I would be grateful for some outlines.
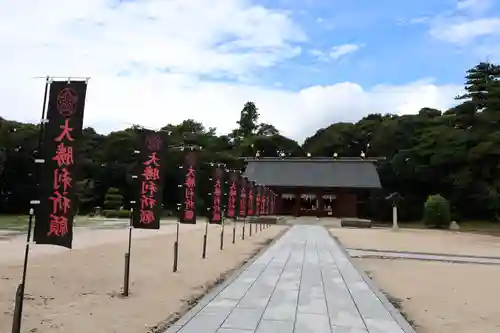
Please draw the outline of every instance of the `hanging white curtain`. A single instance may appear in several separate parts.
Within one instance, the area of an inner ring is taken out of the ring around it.
[[[316,195],[314,194],[301,194],[301,199],[302,199],[306,200],[311,201],[315,199],[316,199]]]

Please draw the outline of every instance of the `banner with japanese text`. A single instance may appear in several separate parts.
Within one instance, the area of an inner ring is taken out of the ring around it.
[[[270,215],[271,209],[271,201],[272,191],[268,188],[266,199],[266,215]]]
[[[42,154],[44,161],[41,171],[39,199],[40,203],[35,210],[35,219],[34,241],[38,244],[49,244],[72,248],[73,230],[73,222],[77,207],[75,192],[76,175],[77,171],[75,163],[78,159],[76,146],[82,135],[82,129],[87,85],[87,81],[69,81],[53,81],[50,85],[47,110],[47,122],[44,127],[42,143]]]
[[[213,171],[212,177],[212,181],[211,202],[209,213],[209,223],[221,224],[223,216],[223,201],[224,177],[224,173],[223,169],[219,167],[215,167]]]
[[[182,168],[182,177],[183,183],[181,186],[181,204],[179,208],[179,221],[182,223],[196,224],[197,218],[197,211],[196,207],[197,199],[197,153],[194,151],[187,151],[184,160]]]
[[[266,192],[265,194],[266,189],[265,186],[261,186],[260,206],[260,215],[265,215],[265,198]]]
[[[240,176],[239,179],[240,184],[239,205],[237,212],[237,216],[240,217],[245,218],[247,215],[247,182],[248,182],[246,177]]]
[[[248,183],[247,198],[248,198],[247,203],[247,215],[250,216],[254,216],[255,214],[255,184],[253,181],[249,181]]]
[[[226,216],[229,218],[236,218],[236,212],[239,205],[238,203],[239,183],[239,174],[235,171],[230,171],[228,179],[228,194],[227,209]]]
[[[140,143],[139,148],[140,152],[138,157],[139,162],[134,173],[138,176],[136,183],[136,203],[133,215],[133,227],[139,229],[160,229],[160,219],[162,207],[163,165],[165,161],[162,152],[166,151],[161,135],[153,131],[146,130],[142,130],[139,135]]]
[[[267,215],[267,204],[268,192],[268,188],[264,186],[263,188],[262,199],[262,215]]]
[[[271,190],[268,188],[267,187],[265,201],[266,202],[265,207],[265,214],[268,215],[270,214],[270,208]]]
[[[262,190],[262,186],[260,185],[256,185],[255,192],[255,198],[256,196],[255,203],[255,216],[260,216],[261,214],[261,206]]]

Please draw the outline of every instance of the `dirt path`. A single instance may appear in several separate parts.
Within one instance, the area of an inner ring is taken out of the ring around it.
[[[498,282],[500,275],[500,266],[467,264],[454,264],[397,260],[355,259],[371,275],[378,286],[391,296],[400,300],[402,309],[410,319],[418,325],[416,329],[417,333],[493,333],[500,332],[500,286]]]
[[[500,332],[500,285],[497,281],[500,277],[500,265],[458,264],[398,259],[365,259],[353,259],[372,276],[377,285],[393,299],[399,299],[402,310],[410,320],[415,322],[417,333],[489,333]],[[446,231],[401,229],[396,232],[386,229],[344,229],[337,228],[329,230],[347,247],[351,248],[428,253],[500,257],[500,238],[493,236]]]
[[[461,255],[494,256],[500,257],[500,238],[494,236],[478,234],[432,230],[401,229],[395,232],[386,228],[362,230],[360,229],[333,228],[329,231],[339,238],[346,247],[350,248],[371,249],[393,251],[404,251],[428,253],[436,253]]]
[[[27,298],[24,311],[23,332],[43,333],[48,332],[95,333],[136,333],[147,332],[149,328],[162,321],[182,308],[187,300],[204,292],[206,286],[219,278],[222,273],[237,267],[282,230],[281,226],[274,226],[242,241],[238,239],[235,245],[231,244],[231,226],[226,227],[225,240],[225,250],[219,251],[219,226],[210,226],[206,260],[201,259],[203,224],[193,226],[181,225],[179,273],[172,273],[172,246],[175,236],[175,225],[162,227],[161,231],[134,231],[131,260],[131,293],[129,298],[123,299],[120,295],[123,279],[123,258],[126,247],[127,229],[109,230],[79,230],[75,235],[75,249],[71,251],[50,246],[34,246],[28,271]],[[22,238],[15,237],[7,242],[0,242],[0,332],[10,332],[14,293],[21,274]],[[241,231],[238,225],[238,238]]]

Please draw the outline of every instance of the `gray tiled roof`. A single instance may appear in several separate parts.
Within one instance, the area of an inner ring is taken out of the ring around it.
[[[359,188],[381,188],[380,180],[375,166],[372,161],[354,160],[316,160],[298,159],[296,160],[262,159],[260,160],[249,160],[244,175],[249,179],[258,183],[270,186],[309,187],[336,187]]]

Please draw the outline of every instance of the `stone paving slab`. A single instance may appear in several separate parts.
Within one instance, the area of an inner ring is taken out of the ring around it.
[[[431,261],[454,263],[464,263],[481,264],[500,265],[500,258],[490,257],[467,256],[463,256],[439,254],[432,254],[392,251],[369,250],[349,249],[347,251],[351,257],[362,258],[370,258],[393,259],[407,259]]]
[[[363,273],[359,272],[340,243],[330,236],[323,226],[297,225],[291,228],[266,251],[236,276],[232,277],[230,283],[202,299],[199,304],[168,329],[166,333],[355,333],[415,333],[410,325],[402,320],[401,316],[395,315],[396,311]]]

